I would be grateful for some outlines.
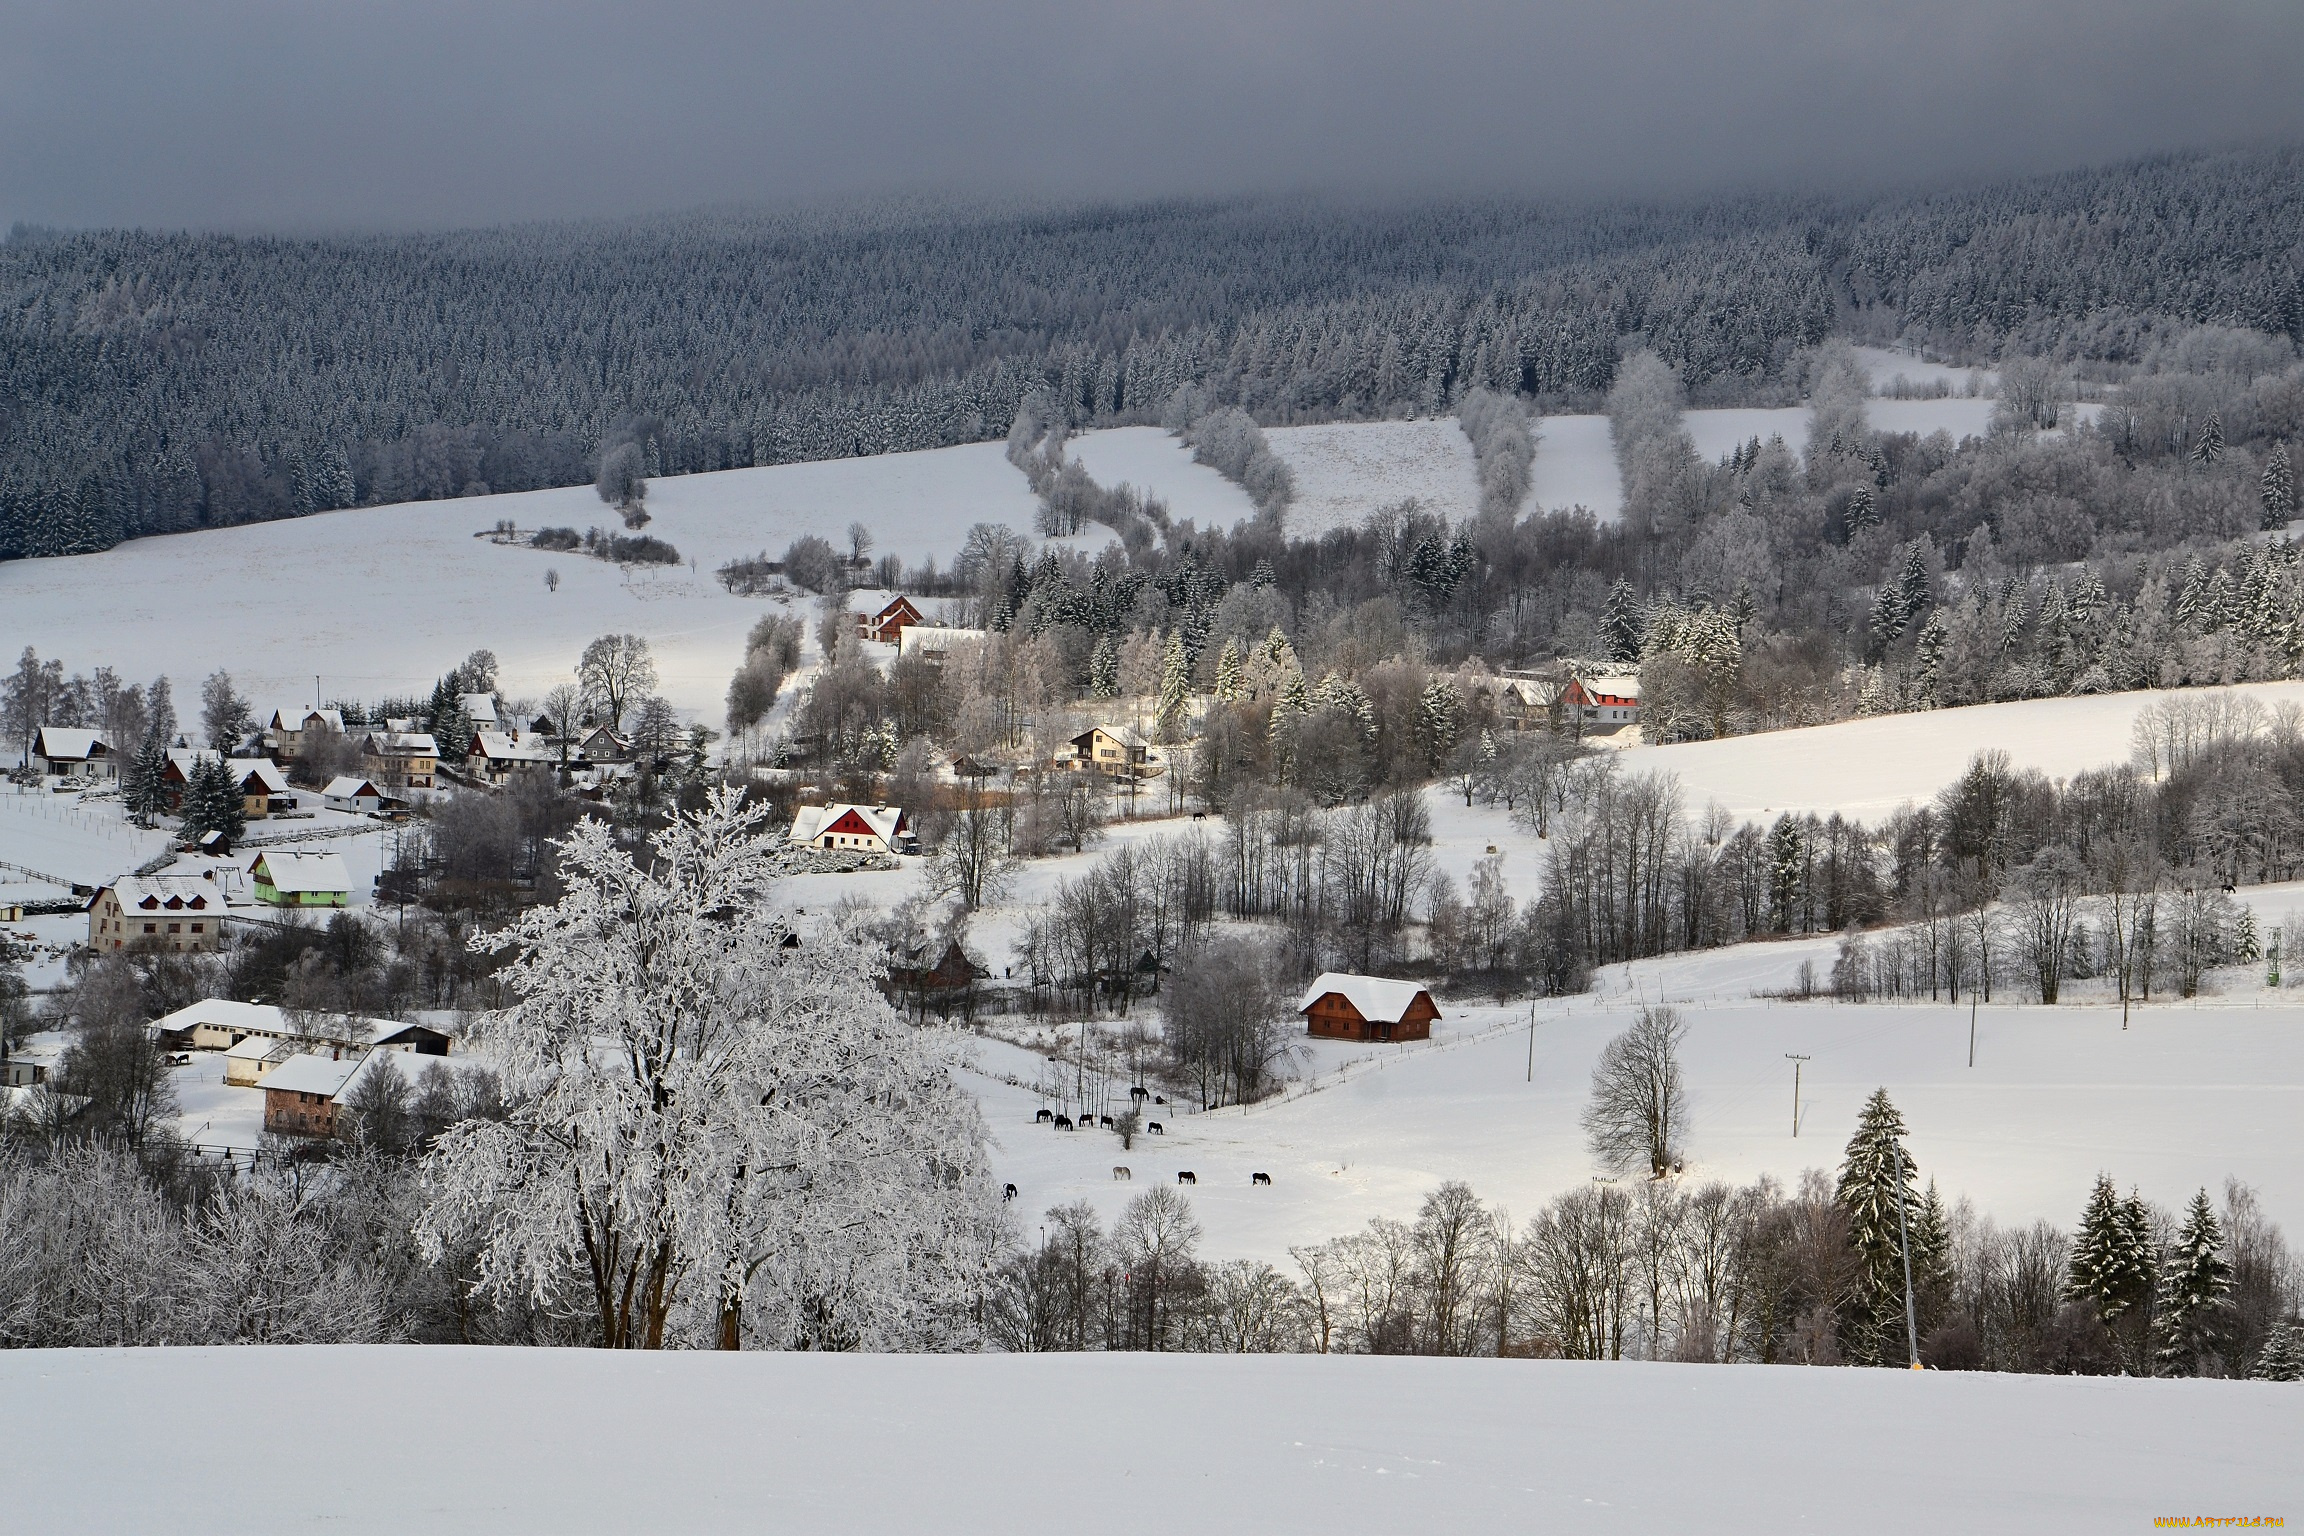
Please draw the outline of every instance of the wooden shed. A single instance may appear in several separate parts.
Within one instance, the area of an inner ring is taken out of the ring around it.
[[[1314,981],[1301,1000],[1298,1011],[1306,1016],[1308,1034],[1313,1037],[1357,1041],[1399,1041],[1428,1039],[1440,1012],[1427,989],[1412,982],[1342,973],[1325,973]]]

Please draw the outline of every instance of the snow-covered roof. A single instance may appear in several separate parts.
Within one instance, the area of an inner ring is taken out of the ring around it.
[[[1129,748],[1142,748],[1148,745],[1147,739],[1131,727],[1098,724],[1071,739],[1076,743],[1090,738],[1098,732]]]
[[[232,769],[245,792],[252,779],[268,794],[284,794],[290,792],[290,785],[284,772],[268,758],[231,759],[227,765]]]
[[[38,730],[35,754],[52,761],[85,761],[99,745],[109,752],[110,748],[98,730],[44,726]]]
[[[1334,993],[1344,996],[1364,1019],[1379,1022],[1400,1023],[1408,1009],[1426,989],[1414,982],[1341,973],[1324,973],[1313,982],[1298,1004],[1297,1011],[1307,1010],[1323,996]]]
[[[846,612],[877,618],[903,595],[889,589],[869,588],[850,588],[844,599]]]
[[[268,730],[302,732],[314,716],[319,716],[327,728],[340,733],[344,730],[341,710],[293,705],[279,707],[272,711],[264,728]]]
[[[367,1057],[362,1056],[340,1059],[313,1053],[303,1053],[288,1058],[263,1080],[262,1086],[268,1091],[313,1093],[332,1099],[342,1090]]]
[[[250,864],[252,876],[261,865],[272,888],[287,893],[316,892],[350,892],[351,878],[341,856],[331,852],[301,852],[286,850],[265,850]]]
[[[906,627],[901,633],[899,641],[899,654],[909,655],[921,652],[943,653],[958,645],[986,640],[988,632],[979,628],[964,628],[927,624]]]
[[[802,843],[812,841],[844,816],[852,813],[861,820],[871,833],[892,845],[903,818],[902,808],[895,806],[872,806],[853,804],[832,804],[820,807],[801,807],[796,813],[790,835],[791,842]]]
[[[491,725],[497,723],[498,718],[493,695],[486,693],[467,693],[459,695],[459,701],[469,721],[476,725],[484,723]]]
[[[1640,680],[1638,674],[1614,674],[1581,680],[1581,686],[1586,694],[1594,697],[1605,696],[1636,701],[1640,695]]]
[[[214,883],[200,877],[177,875],[154,875],[150,876],[121,876],[108,887],[124,910],[132,913],[191,912],[221,915],[226,909],[226,898]]]
[[[333,779],[322,792],[326,799],[345,799],[370,796],[382,799],[384,793],[367,778],[345,775]]]
[[[533,735],[522,740],[517,734],[490,729],[476,731],[471,754],[497,761],[514,762],[547,763],[555,760],[556,753]]]
[[[153,1022],[152,1029],[161,1032],[174,1032],[197,1026],[278,1035],[288,1032],[281,1010],[276,1007],[219,998],[197,1000]]]
[[[384,756],[438,756],[437,740],[429,733],[409,731],[373,731],[364,738],[363,749]]]
[[[261,1060],[274,1051],[280,1049],[280,1037],[267,1034],[250,1034],[229,1048],[223,1053],[227,1059],[252,1059]]]

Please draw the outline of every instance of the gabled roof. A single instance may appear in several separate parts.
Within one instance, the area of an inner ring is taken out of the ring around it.
[[[149,915],[191,913],[222,916],[227,906],[225,897],[215,884],[203,878],[179,875],[121,876],[108,887],[125,911]]]
[[[1607,698],[1637,703],[1640,695],[1640,680],[1637,674],[1617,674],[1578,680],[1577,686],[1590,699]]]
[[[1364,1019],[1377,1022],[1399,1023],[1415,1000],[1426,993],[1425,988],[1413,982],[1340,973],[1324,973],[1311,984],[1297,1006],[1299,1012],[1307,1010],[1322,997],[1332,993],[1344,996]]]
[[[230,759],[226,764],[234,773],[244,794],[252,793],[283,794],[290,792],[289,783],[283,771],[268,758]]]
[[[854,825],[839,829],[842,835],[876,835],[892,846],[903,820],[903,809],[896,806],[868,806],[852,804],[834,804],[820,807],[801,807],[796,813],[790,836],[791,842],[806,843],[835,828],[837,823],[853,817]]]
[[[904,600],[902,595],[886,588],[850,588],[844,598],[845,612],[875,619],[882,616],[895,601]]]
[[[331,852],[301,852],[286,850],[265,850],[249,865],[252,876],[261,867],[273,888],[284,893],[350,893],[351,878],[341,856]]]
[[[497,761],[514,762],[549,763],[555,760],[556,753],[534,737],[520,739],[517,734],[488,729],[475,732],[470,755]]]
[[[320,717],[328,729],[341,733],[344,727],[341,711],[336,709],[300,706],[282,706],[272,711],[263,728],[267,730],[297,732],[304,731],[314,715]]]
[[[437,756],[439,750],[432,734],[420,732],[371,731],[363,738],[363,750],[386,756]]]
[[[497,723],[498,718],[493,695],[486,693],[465,693],[459,695],[459,700],[468,720],[475,725],[486,724],[493,725]]]
[[[306,1020],[302,1029],[278,1006],[214,998],[199,1000],[153,1022],[152,1030],[173,1033],[198,1025],[276,1039],[299,1035],[360,1046],[395,1035],[410,1027],[402,1022],[346,1016]]]
[[[332,1099],[349,1084],[350,1079],[368,1057],[362,1056],[340,1059],[313,1053],[304,1053],[290,1057],[265,1078],[261,1085],[267,1091],[312,1093]]]
[[[1093,737],[1099,732],[1129,748],[1143,748],[1148,746],[1147,739],[1131,728],[1096,725],[1072,738],[1071,743],[1076,746],[1091,742]]]
[[[37,733],[35,754],[52,761],[83,761],[100,752],[109,754],[110,748],[98,730],[42,726]]]
[[[335,799],[371,796],[380,799],[385,798],[383,791],[366,778],[346,775],[333,779],[322,792],[325,798]]]

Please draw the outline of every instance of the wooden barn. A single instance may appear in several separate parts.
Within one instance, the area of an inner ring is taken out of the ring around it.
[[[1311,984],[1297,1008],[1306,1018],[1309,1036],[1354,1041],[1399,1041],[1427,1039],[1440,1013],[1428,990],[1412,982],[1342,973],[1324,973]]]

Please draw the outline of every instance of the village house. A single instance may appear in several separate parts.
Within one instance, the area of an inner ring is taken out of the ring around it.
[[[338,1057],[372,1051],[387,1051],[410,1055],[443,1056],[449,1054],[449,1036],[427,1026],[398,1024],[392,1021],[332,1018],[307,1022],[304,1033],[247,1035],[224,1051],[223,1081],[231,1086],[259,1086],[279,1065],[299,1054],[325,1054]]]
[[[119,776],[118,757],[109,743],[95,730],[42,726],[35,735],[30,762],[42,774],[49,777],[91,780],[100,783],[117,783]]]
[[[931,963],[934,947],[931,943],[893,957],[883,989],[899,1008],[909,1003],[923,1019],[929,1006],[934,1006],[946,1018],[957,1005],[966,1016],[973,1017],[976,983],[990,977],[988,968],[972,960],[958,940],[951,940]]]
[[[1432,1025],[1441,1015],[1428,990],[1412,982],[1342,973],[1324,973],[1310,985],[1297,1008],[1306,1017],[1308,1035],[1318,1038],[1379,1042],[1429,1039]]]
[[[865,851],[891,854],[916,847],[907,813],[900,807],[836,804],[818,807],[801,807],[796,813],[788,839],[794,844],[824,851]]]
[[[336,1137],[348,1107],[359,1103],[365,1082],[379,1073],[397,1073],[411,1094],[418,1090],[420,1075],[435,1065],[408,1053],[379,1049],[356,1055],[336,1056],[318,1053],[295,1054],[276,1066],[264,1079],[265,1105],[264,1130],[269,1134],[314,1138]]]
[[[429,1026],[337,1015],[305,1015],[300,1018],[277,1006],[213,998],[198,1000],[153,1022],[151,1029],[171,1049],[227,1052],[247,1041],[307,1041],[345,1050],[390,1049],[430,1055],[448,1055],[451,1037]]]
[[[467,720],[474,728],[496,729],[500,724],[494,695],[487,693],[462,693],[458,698]]]
[[[1099,725],[1069,740],[1069,754],[1059,759],[1061,765],[1077,770],[1097,769],[1111,776],[1153,777],[1158,771],[1152,762],[1149,744],[1140,734],[1129,728]]]
[[[1604,734],[1638,722],[1640,706],[1640,681],[1636,673],[1573,679],[1561,693],[1560,701],[1566,721],[1579,730]]]
[[[60,1070],[66,1047],[65,1039],[59,1037],[29,1041],[6,1053],[4,1060],[0,1060],[0,1086],[12,1088],[32,1088],[47,1084]]]
[[[286,706],[274,710],[260,727],[261,740],[267,751],[279,760],[300,761],[313,733],[341,734],[345,731],[341,710],[314,707]]]
[[[558,755],[555,749],[535,735],[487,729],[476,731],[465,765],[470,776],[492,784],[501,784],[515,771],[525,768],[549,768],[557,762]]]
[[[1497,697],[1498,716],[1507,727],[1516,731],[1547,728],[1552,722],[1553,709],[1560,692],[1555,685],[1540,678],[1507,677],[1501,681]]]
[[[631,746],[629,740],[618,732],[608,727],[598,727],[583,735],[576,742],[576,753],[583,761],[590,764],[611,764],[631,761]]]
[[[433,735],[422,731],[380,730],[366,733],[360,743],[362,773],[389,792],[434,788],[439,750]]]
[[[256,900],[275,907],[342,907],[349,904],[351,880],[341,855],[331,852],[308,852],[268,849],[256,857],[249,870]]]
[[[218,948],[227,903],[221,891],[206,878],[176,875],[123,876],[96,892],[88,906],[90,949],[108,951],[140,947],[171,952],[212,952]]]
[[[909,597],[879,589],[856,589],[847,595],[847,610],[855,619],[858,637],[863,640],[898,645],[905,630],[923,623],[922,615]]]
[[[322,791],[323,802],[329,809],[365,814],[370,814],[382,809],[391,799],[370,780],[354,776],[337,776]]]
[[[163,792],[169,810],[180,810],[194,770],[204,762],[222,762],[235,778],[246,819],[259,820],[275,813],[295,810],[297,801],[284,772],[270,760],[227,758],[212,749],[169,749],[162,775]]]

